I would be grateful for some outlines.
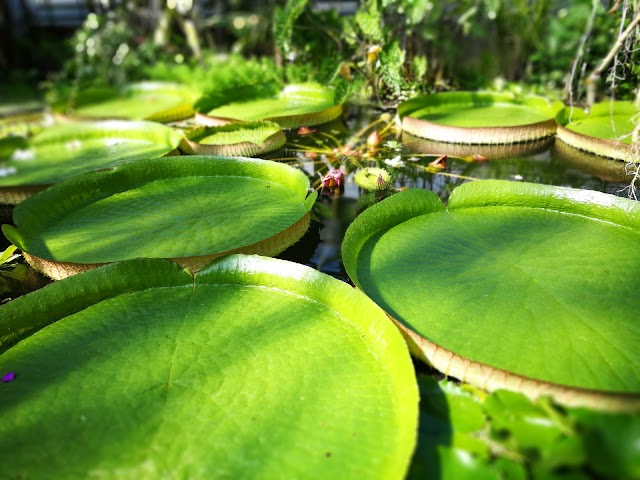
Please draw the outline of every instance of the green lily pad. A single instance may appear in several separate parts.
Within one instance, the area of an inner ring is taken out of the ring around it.
[[[45,128],[54,124],[54,119],[52,115],[39,112],[11,116],[7,117],[0,117],[0,161],[7,160],[15,150],[28,148],[28,140]]]
[[[446,143],[425,139],[403,132],[402,137],[402,143],[408,153],[430,154],[437,155],[447,155],[451,157],[458,157],[468,161],[477,161],[478,157],[482,157],[480,161],[489,160],[496,160],[516,158],[532,155],[548,150],[554,143],[555,139],[550,137],[523,143],[478,145]]]
[[[398,114],[403,119],[402,126],[403,130],[413,135],[442,142],[469,144],[505,144],[531,141],[554,135],[556,130],[555,115],[562,106],[558,101],[553,103],[541,97],[532,96],[520,98],[506,93],[472,92],[448,92],[420,96],[402,103],[398,108]]]
[[[317,196],[316,192],[308,193],[309,181],[304,173],[285,164],[248,158],[189,156],[145,160],[123,165],[108,171],[90,173],[70,179],[22,202],[14,211],[15,227],[4,225],[3,230],[7,238],[20,248],[34,268],[54,278],[60,278],[101,264],[140,257],[171,258],[195,271],[216,257],[235,251],[276,255],[298,240],[308,228],[310,210]]]
[[[286,136],[277,123],[265,121],[256,121],[258,122],[235,123],[214,127],[198,127],[189,132],[181,143],[181,150],[190,154],[225,155],[230,156],[256,156],[276,150],[286,144]]]
[[[80,117],[99,119],[115,119],[145,120],[163,122],[177,121],[193,116],[194,112],[192,105],[200,94],[191,88],[177,84],[165,82],[141,82],[128,85],[122,92],[110,89],[92,90],[80,93],[73,115]]]
[[[53,116],[47,113],[37,112],[11,116],[7,117],[0,117],[0,139],[11,137],[17,137],[28,138],[40,132],[45,127],[53,125],[55,120]],[[0,153],[0,158],[4,157],[4,154]]]
[[[150,122],[106,121],[102,122],[83,122],[62,124],[46,129],[29,141],[27,148],[14,150],[9,158],[0,162],[0,203],[15,204],[24,199],[24,195],[20,196],[21,187],[36,186],[40,187],[54,184],[79,173],[106,168],[119,164],[146,158],[158,157],[166,154],[177,147],[183,135],[168,127]]]
[[[537,396],[548,392],[566,404],[587,404],[605,408],[640,408],[640,358],[637,347],[640,338],[634,282],[620,281],[640,271],[640,203],[597,192],[505,181],[478,181],[459,186],[452,194],[447,209],[433,192],[418,190],[403,191],[366,210],[349,228],[342,246],[346,270],[356,284],[403,326],[415,352],[446,374],[490,390],[506,388]]]
[[[34,90],[28,86],[24,86],[15,91],[15,84],[13,88],[4,84],[0,84],[0,119],[2,118],[41,113],[47,108],[46,104],[39,98],[33,95]]]
[[[638,121],[638,114],[640,113],[633,103],[620,101],[604,102],[593,105],[588,114],[581,110],[576,108],[567,107],[558,113],[558,138],[573,147],[603,156],[621,160],[639,162],[638,153],[632,146],[632,133]]]
[[[391,181],[391,177],[389,173],[386,169],[374,167],[366,167],[357,170],[354,176],[354,180],[356,184],[365,190],[373,191],[383,189],[389,187]]]
[[[2,471],[5,476],[35,479],[56,478],[216,478],[403,479],[415,442],[418,406],[416,382],[408,352],[398,332],[379,308],[352,287],[309,268],[280,260],[236,255],[216,261],[194,277],[170,262],[157,259],[138,259],[114,264],[58,282],[0,307],[0,372],[14,371],[15,380],[1,385],[0,448],[3,452]]]
[[[325,123],[339,116],[342,112],[342,106],[334,102],[334,90],[317,84],[306,83],[289,85],[277,92],[272,84],[256,86],[248,86],[204,96],[197,102],[195,107],[199,112],[206,113],[209,121],[248,121],[269,120],[278,124],[283,128],[288,129]]]

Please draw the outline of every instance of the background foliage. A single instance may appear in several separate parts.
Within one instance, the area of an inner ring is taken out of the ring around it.
[[[45,85],[55,98],[69,98],[78,87],[101,84],[116,86],[142,78],[166,78],[206,84],[208,76],[218,73],[219,58],[238,53],[245,58],[268,58],[269,68],[282,81],[314,80],[347,88],[362,99],[371,99],[384,106],[391,106],[418,91],[437,91],[450,89],[511,88],[514,83],[527,85],[528,89],[567,98],[568,86],[575,92],[574,99],[580,100],[584,76],[594,68],[611,47],[621,26],[627,25],[635,12],[635,2],[624,0],[611,14],[606,11],[615,3],[592,0],[465,0],[457,2],[438,2],[427,0],[363,0],[342,14],[331,8],[332,3],[309,0],[272,0],[259,3],[247,1],[136,0],[112,5],[106,9],[96,9],[61,50],[62,68]],[[614,85],[617,98],[633,97],[640,69],[635,46],[638,40],[634,34],[621,51],[608,78],[609,86]],[[28,44],[22,46],[23,54],[37,59],[43,42]],[[52,65],[35,65],[44,70],[33,73],[37,79],[48,75]],[[0,59],[0,67],[11,67],[6,52]],[[576,59],[575,76],[568,78]],[[590,19],[593,27],[586,32]],[[601,94],[611,93],[601,87]],[[585,44],[579,49],[583,35]]]

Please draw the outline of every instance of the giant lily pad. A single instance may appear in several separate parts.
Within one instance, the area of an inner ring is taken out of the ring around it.
[[[272,85],[248,86],[227,91],[216,92],[204,96],[196,103],[195,108],[200,112],[208,114],[200,117],[202,122],[208,124],[216,124],[234,121],[248,121],[269,120],[278,124],[283,128],[288,129],[325,123],[339,116],[342,111],[342,106],[335,103],[335,93],[333,89],[311,83],[287,85],[282,91],[276,91]]]
[[[266,121],[256,121],[258,122],[236,123],[211,127],[197,127],[189,132],[181,143],[181,150],[190,154],[225,155],[232,156],[258,156],[275,150],[283,146],[286,141],[286,136],[278,124]]]
[[[638,153],[632,146],[632,133],[637,123],[638,109],[630,102],[616,101],[618,102],[603,102],[592,106],[588,115],[580,109],[568,107],[558,114],[559,125],[557,134],[559,139],[573,147],[602,156],[621,160],[639,162]]]
[[[303,266],[279,260],[237,255],[217,261],[193,277],[170,262],[157,259],[138,259],[114,264],[69,278],[0,307],[0,372],[14,371],[14,381],[0,385],[2,475],[34,479],[57,478],[219,478],[402,479],[406,471],[415,442],[418,403],[416,383],[406,345],[384,313],[360,293],[341,282]]]
[[[509,94],[503,94],[483,92],[450,92],[420,96],[400,104],[398,112],[402,120],[402,130],[420,137],[442,142],[470,144],[505,144],[531,141],[554,135],[556,128],[555,115],[562,106],[559,102],[552,103],[541,97],[532,96],[519,98]]]
[[[82,92],[79,96],[76,109],[72,112],[76,116],[90,118],[144,120],[163,122],[175,121],[187,118],[194,115],[193,104],[200,94],[186,86],[165,82],[141,82],[128,85],[123,91],[118,91],[109,89],[93,90]]]
[[[480,158],[480,161],[489,160],[507,159],[532,155],[545,151],[554,143],[554,137],[549,137],[525,143],[476,145],[439,142],[425,139],[403,132],[402,138],[402,142],[408,153],[414,153],[440,155],[445,155],[462,158],[468,161]]]
[[[33,267],[54,278],[61,278],[101,264],[140,257],[171,258],[195,270],[219,256],[234,252],[276,255],[298,240],[308,228],[311,208],[318,193],[308,193],[309,180],[302,172],[284,164],[247,158],[188,156],[146,160],[120,166],[109,171],[95,172],[70,179],[22,202],[14,211],[15,227],[4,225],[3,231],[9,240],[19,247]]]
[[[29,141],[27,147],[14,150],[9,158],[0,162],[0,203],[17,204],[32,193],[43,189],[81,172],[96,170],[135,160],[157,157],[167,154],[178,146],[183,135],[168,127],[150,122],[107,121],[94,123],[84,122],[62,124],[46,129]]]
[[[34,95],[34,89],[27,85],[18,86],[17,82],[11,85],[0,83],[0,118],[3,118],[21,115],[25,115],[45,111],[46,105],[41,99]]]
[[[366,210],[348,229],[343,246],[344,265],[352,280],[401,324],[417,353],[445,373],[490,390],[501,388],[517,389],[532,396],[551,393],[561,402],[613,408],[640,408],[640,332],[634,282],[625,280],[640,274],[640,203],[592,191],[494,180],[473,182],[460,186],[452,193],[447,209],[432,191],[412,190],[400,193]]]

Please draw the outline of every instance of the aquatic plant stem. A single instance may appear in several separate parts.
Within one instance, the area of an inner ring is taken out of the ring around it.
[[[376,125],[385,121],[381,118],[378,118],[378,119],[368,124],[362,128],[353,135],[354,138],[359,138],[364,135],[371,129]]]
[[[457,179],[470,180],[470,181],[479,180],[476,178],[448,172],[440,171],[434,171],[434,167],[428,167],[421,165],[416,166],[420,168],[429,173],[436,175],[441,175]]]

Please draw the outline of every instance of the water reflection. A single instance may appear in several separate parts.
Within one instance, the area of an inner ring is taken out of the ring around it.
[[[617,160],[599,156],[577,149],[559,140],[550,149],[551,156],[559,158],[572,167],[610,184],[619,184],[628,185],[631,181],[631,177],[627,171],[630,166],[627,162]]]

